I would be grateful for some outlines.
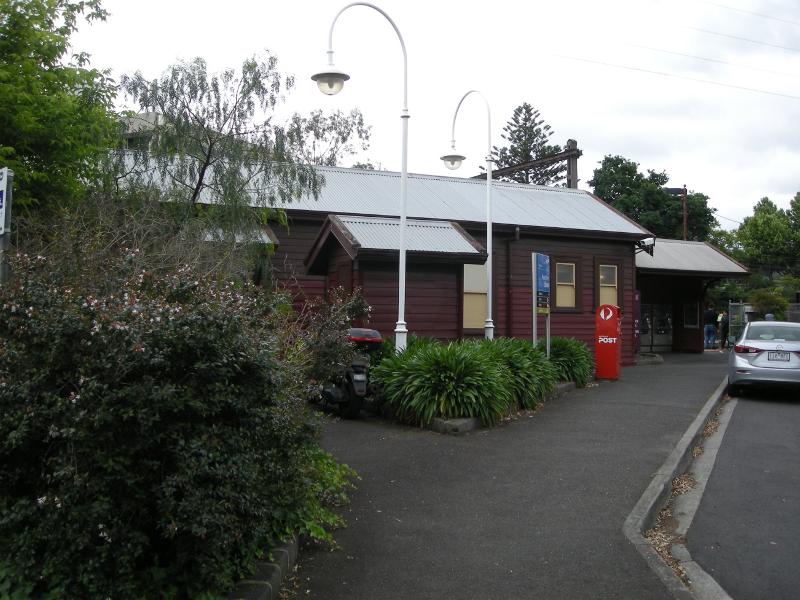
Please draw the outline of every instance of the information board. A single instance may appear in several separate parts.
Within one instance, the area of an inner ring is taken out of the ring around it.
[[[536,306],[536,313],[542,315],[547,315],[550,311],[550,257],[543,254],[533,253],[534,275],[534,294]]]

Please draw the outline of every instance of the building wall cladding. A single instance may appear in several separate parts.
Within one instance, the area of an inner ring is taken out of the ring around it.
[[[424,264],[409,260],[406,273],[406,303],[405,318],[409,332],[418,336],[433,337],[444,340],[453,340],[461,337],[461,265],[445,264]],[[398,266],[396,262],[359,261],[358,267],[364,299],[372,308],[370,327],[379,330],[384,337],[393,337],[397,319],[398,301]]]
[[[553,309],[551,319],[551,335],[574,337],[587,343],[594,350],[594,317],[598,302],[597,271],[599,264],[613,264],[618,266],[618,292],[623,314],[622,364],[633,364],[633,292],[635,288],[634,247],[632,242],[573,237],[536,235],[524,231],[517,240],[513,230],[496,228],[493,237],[493,312],[496,336],[511,336],[531,339],[532,331],[531,253],[538,252],[551,255],[553,274],[556,261],[576,263],[576,309]],[[327,215],[291,217],[289,228],[273,227],[280,241],[273,260],[277,278],[298,283],[308,296],[322,296],[330,286],[362,287],[365,300],[372,306],[371,325],[385,336],[393,336],[397,315],[397,261],[353,261],[339,245],[331,244],[328,254],[328,276],[306,276],[304,261]],[[482,330],[463,330],[462,265],[423,263],[410,259],[407,266],[406,319],[410,333],[447,340],[465,337],[482,337]],[[485,244],[485,226],[464,227],[480,244]],[[545,317],[539,317],[539,333],[544,336]]]
[[[521,235],[518,240],[512,235],[494,234],[493,239],[493,275],[495,336],[530,338],[532,334],[532,252],[547,254],[551,257],[551,334],[583,340],[594,352],[595,311],[599,304],[598,296],[597,271],[600,264],[610,264],[618,266],[618,296],[623,315],[622,364],[634,364],[633,331],[633,291],[635,287],[634,251],[633,243],[574,238]],[[576,308],[555,308],[555,265],[556,261],[574,263],[576,267]],[[545,317],[540,316],[537,324],[539,337],[545,334]],[[481,239],[477,231],[469,231],[483,244],[485,233]]]
[[[304,261],[318,233],[323,222],[322,216],[310,219],[290,218],[288,226],[278,225],[273,225],[273,229],[279,240],[272,259],[273,276],[279,286],[289,290],[295,299],[295,304],[299,306],[305,299],[321,299],[325,297],[327,286],[327,277],[323,275],[307,275]]]

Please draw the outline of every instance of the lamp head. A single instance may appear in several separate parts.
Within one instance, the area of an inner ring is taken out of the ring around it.
[[[327,95],[334,95],[338,93],[342,90],[345,81],[349,80],[349,76],[332,65],[328,65],[324,70],[313,75],[311,79],[316,82],[320,91]]]
[[[447,168],[451,170],[455,170],[459,168],[466,157],[457,152],[453,147],[448,154],[441,156],[441,159],[444,163]]]

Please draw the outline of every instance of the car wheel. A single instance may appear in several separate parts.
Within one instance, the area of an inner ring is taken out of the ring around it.
[[[736,385],[732,384],[728,384],[727,392],[728,396],[733,397],[737,397],[742,395],[741,386]]]

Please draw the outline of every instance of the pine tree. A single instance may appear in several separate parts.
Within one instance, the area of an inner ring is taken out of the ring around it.
[[[512,117],[503,129],[502,137],[509,145],[501,148],[494,147],[493,152],[497,169],[514,166],[556,154],[563,150],[559,145],[549,145],[549,139],[553,134],[551,127],[540,117],[540,112],[526,102],[515,109]],[[555,186],[563,183],[565,178],[566,164],[562,162],[554,164],[535,167],[518,171],[507,176],[497,178],[502,181],[511,181],[520,183]]]

